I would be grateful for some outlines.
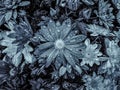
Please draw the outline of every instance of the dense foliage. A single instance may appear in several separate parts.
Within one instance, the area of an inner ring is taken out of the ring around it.
[[[0,90],[120,90],[120,0],[0,0]]]

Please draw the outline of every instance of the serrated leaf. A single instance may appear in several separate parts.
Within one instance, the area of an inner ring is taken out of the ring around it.
[[[113,7],[111,7],[111,5],[108,1],[104,0],[99,0],[98,9],[98,11],[96,15],[99,17],[99,23],[100,25],[104,25],[108,30],[109,28],[114,26],[113,23],[113,22],[115,18],[114,14],[113,13]]]
[[[120,10],[120,0],[112,0],[112,3],[116,6],[114,7],[118,7],[116,8]]]
[[[90,32],[92,32],[91,36],[96,36],[100,35],[107,36],[111,36],[113,34],[111,34],[109,29],[104,28],[101,26],[93,24],[88,25],[88,28],[85,29],[88,30]]]

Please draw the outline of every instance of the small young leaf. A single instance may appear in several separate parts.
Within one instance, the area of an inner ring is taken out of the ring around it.
[[[1,26],[4,22],[4,15],[0,15],[0,24]]]
[[[17,11],[16,9],[13,13],[13,16],[15,20],[17,17]]]
[[[13,14],[12,10],[10,11],[8,11],[5,15],[5,20],[7,23],[8,19],[9,21],[12,16],[12,12]]]
[[[59,76],[63,76],[66,72],[66,67],[62,66],[59,71]]]
[[[19,52],[15,55],[14,56],[12,60],[12,62],[17,68],[21,62],[22,58],[22,56],[21,52]]]
[[[77,65],[76,64],[75,69],[80,75],[82,72],[81,68]]]
[[[25,48],[23,51],[24,59],[25,57],[26,62],[31,63],[35,60],[34,59],[33,55],[31,55],[29,51]]]
[[[18,5],[21,6],[26,6],[30,4],[30,2],[28,1],[23,1]]]

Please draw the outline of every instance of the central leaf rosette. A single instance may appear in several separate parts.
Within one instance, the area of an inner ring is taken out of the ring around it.
[[[65,44],[63,40],[59,39],[55,41],[55,47],[58,49],[63,49],[65,46]]]
[[[82,52],[81,52],[85,45],[82,42],[85,40],[86,36],[81,34],[82,35],[76,35],[76,31],[73,29],[71,29],[71,21],[72,20],[69,19],[65,20],[62,24],[61,26],[60,22],[56,22],[56,24],[54,21],[50,20],[47,25],[48,26],[41,26],[41,29],[37,33],[35,37],[36,38],[38,39],[39,38],[41,44],[37,47],[34,53],[39,59],[40,60],[42,59],[40,58],[45,58],[45,63],[46,61],[45,66],[47,67],[51,65],[55,65],[56,68],[60,68],[63,64],[65,67],[67,66],[65,65],[69,65],[76,69],[79,73],[80,71],[80,69],[78,65],[79,65],[80,61],[79,59],[83,58],[82,57]],[[66,70],[67,69],[63,67],[62,67],[61,71],[63,68],[65,72]],[[41,60],[40,62],[42,62]]]

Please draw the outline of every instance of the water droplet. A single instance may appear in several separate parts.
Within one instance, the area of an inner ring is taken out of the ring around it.
[[[70,36],[68,36],[68,39],[70,39]]]
[[[52,36],[48,35],[49,38]]]
[[[50,28],[49,31],[52,31]]]
[[[77,32],[79,31],[75,31],[75,34],[79,33]]]
[[[52,22],[52,20],[48,21],[51,22]]]
[[[70,54],[70,59],[72,57]]]
[[[72,25],[68,24],[67,26],[70,27]]]
[[[43,26],[43,28],[46,28],[46,26]]]
[[[60,32],[59,28],[57,31]]]

